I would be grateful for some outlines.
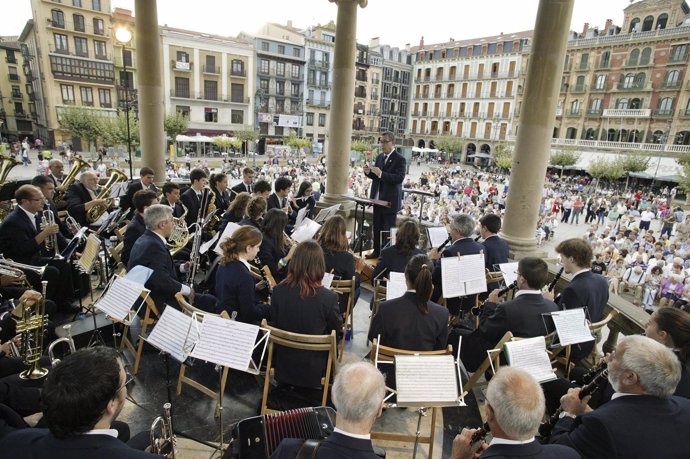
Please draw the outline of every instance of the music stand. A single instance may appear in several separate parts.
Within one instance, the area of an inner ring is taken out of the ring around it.
[[[359,197],[341,194],[339,197],[355,203],[355,221],[357,225],[357,230],[355,231],[356,237],[353,241],[352,248],[355,253],[357,250],[357,246],[359,246],[359,256],[362,256],[364,241],[366,234],[364,230],[365,212],[365,207],[370,206],[377,205],[385,207],[390,207],[391,203],[387,201]],[[361,213],[360,220],[357,220],[358,210],[359,205],[361,208]],[[377,237],[377,235],[373,235],[373,237]]]
[[[421,227],[422,223],[423,208],[425,200],[425,197],[434,197],[435,195],[434,193],[425,191],[408,188],[402,188],[403,193],[416,194],[421,196],[420,205],[419,224]]]

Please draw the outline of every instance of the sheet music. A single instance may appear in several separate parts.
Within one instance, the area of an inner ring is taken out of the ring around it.
[[[111,189],[110,198],[117,198],[122,196],[126,194],[127,189],[129,186],[129,182],[122,182],[124,183],[115,184]]]
[[[442,289],[443,298],[452,298],[466,295],[465,283],[460,281],[462,273],[460,267],[460,262],[458,257],[446,257],[441,259]]]
[[[306,207],[302,208],[298,211],[295,223],[295,228],[299,228],[304,220],[307,216],[308,211],[309,213],[309,208],[305,206]]]
[[[485,272],[485,260],[483,254],[461,256],[459,262],[459,268],[462,275],[461,279],[465,284],[465,290],[467,295],[485,292],[487,291],[486,277]]]
[[[397,392],[397,404],[404,406],[452,406],[458,404],[459,395],[457,383],[456,367],[452,355],[415,355],[410,356],[395,356],[395,365]]]
[[[329,217],[336,214],[338,210],[339,210],[341,205],[340,204],[336,204],[336,205],[326,208],[322,209],[321,210],[314,219],[315,222],[320,223],[324,221]]]
[[[400,297],[406,292],[407,288],[404,273],[390,271],[389,274],[389,279],[387,284],[386,297],[386,301],[396,298]]]
[[[200,254],[205,254],[214,243],[219,239],[220,235],[220,233],[216,233],[210,240],[203,243],[201,245],[199,249]]]
[[[397,228],[390,228],[390,245],[395,245],[396,239]]]
[[[232,222],[229,222],[223,232],[219,239],[218,243],[213,251],[219,255],[223,255],[223,251],[220,246],[226,239],[232,236],[236,230],[240,228],[240,225]]]
[[[438,227],[431,227],[427,228],[429,238],[429,242],[432,248],[438,248],[448,239],[449,235],[447,229],[443,226]]]
[[[551,316],[554,322],[561,346],[580,343],[594,340],[586,320],[584,308],[577,308],[568,310],[552,312]]]
[[[509,263],[503,263],[498,265],[501,272],[506,285],[510,285],[517,280],[518,262],[513,262]]]
[[[334,275],[335,274],[326,272],[321,282],[323,287],[327,289],[331,288],[332,281],[334,280]]]
[[[191,356],[226,367],[244,371],[248,370],[254,347],[260,327],[222,318],[217,316],[205,315],[203,321],[203,332],[198,342],[192,351]]]
[[[192,318],[182,312],[170,307],[166,307],[161,316],[146,340],[149,343],[160,350],[167,353],[181,363],[185,361],[186,357],[184,351],[186,343],[195,343],[199,339],[197,326],[192,326]]]
[[[306,218],[301,226],[294,230],[290,237],[294,240],[298,242],[302,242],[309,239],[312,239],[314,235],[321,227],[321,225],[308,218]]]
[[[506,342],[505,347],[506,355],[510,366],[521,368],[533,376],[539,383],[557,378],[552,368],[549,357],[546,351],[545,337],[541,336],[538,337],[522,339],[516,341]]]
[[[95,304],[95,307],[106,313],[109,316],[121,322],[125,321],[132,307],[141,300],[140,295],[146,289],[140,284],[116,275],[113,281],[108,289]]]

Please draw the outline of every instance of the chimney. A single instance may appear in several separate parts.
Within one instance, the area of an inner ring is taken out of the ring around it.
[[[586,36],[589,29],[589,23],[585,23],[583,29],[582,35],[583,37]]]
[[[422,49],[424,48],[424,37],[422,36],[419,43],[419,48]]]
[[[612,19],[607,19],[605,24],[604,31],[604,35],[607,35],[613,24],[612,23]]]

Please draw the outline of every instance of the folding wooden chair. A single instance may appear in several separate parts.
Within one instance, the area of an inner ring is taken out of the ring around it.
[[[373,297],[372,308],[370,316],[369,332],[371,330],[371,326],[374,318],[378,311],[380,303],[386,300],[387,291],[387,287],[382,279],[377,279],[375,282]]]
[[[354,339],[354,321],[353,312],[355,293],[355,287],[356,283],[354,275],[351,279],[343,280],[333,280],[330,289],[340,295],[346,294],[348,299],[346,309],[343,315],[343,319],[342,338],[338,346],[338,361],[342,361],[344,347],[347,330],[349,327],[351,339]]]
[[[273,363],[274,345],[307,351],[320,352],[328,352],[328,357],[324,376],[321,381],[323,388],[321,405],[326,407],[329,391],[331,376],[335,370],[335,361],[337,357],[336,350],[336,338],[335,331],[331,331],[330,335],[312,335],[289,332],[275,327],[269,326],[264,318],[261,325],[264,328],[270,330],[268,344],[267,363],[261,405],[261,414],[274,413],[279,411],[267,409],[267,403],[271,378],[274,372],[272,367]]]
[[[217,392],[188,376],[186,374],[187,365],[183,363],[180,368],[176,392],[178,396],[181,395],[183,383],[193,387],[216,401],[215,416],[219,416],[220,406],[219,400],[224,396],[229,368],[224,366],[221,376],[220,388]],[[225,310],[220,314],[214,314],[203,311],[195,307],[188,302],[179,291],[175,297],[183,312],[191,316],[194,312],[209,315],[219,316],[229,320],[229,316]]]
[[[146,299],[146,308],[145,315],[141,322],[142,327],[137,349],[136,357],[133,369],[133,375],[137,375],[143,351],[144,341],[143,337],[145,336],[149,326],[155,325],[160,317],[160,312],[152,299],[149,295]],[[125,333],[123,332],[123,337]]]
[[[476,385],[479,380],[491,366],[493,363],[493,368],[497,370],[500,365],[500,353],[497,352],[487,356],[475,372],[469,377],[468,381],[464,386],[463,397],[467,395],[472,388]],[[502,349],[505,343],[509,341],[513,338],[513,334],[510,331],[505,333],[496,345],[494,349]]]
[[[403,434],[383,432],[371,432],[371,438],[382,440],[413,443],[417,441],[420,443],[429,445],[429,458],[433,457],[433,448],[435,436],[435,428],[438,408],[432,406],[431,427],[429,436],[419,436],[412,434]],[[381,345],[374,338],[370,355],[370,361],[373,365],[375,363],[378,348],[378,361],[391,362],[396,355],[448,355],[452,354],[452,346],[450,345],[445,349],[434,351],[416,351],[399,349]],[[387,387],[388,391],[392,389]]]
[[[605,318],[598,322],[592,323],[589,325],[590,331],[595,338],[595,341],[598,342],[599,340],[601,329],[605,326],[619,314],[619,310],[613,309],[611,311]],[[591,354],[585,359],[592,365],[596,365],[599,356],[598,354],[597,347],[596,344],[593,348]]]

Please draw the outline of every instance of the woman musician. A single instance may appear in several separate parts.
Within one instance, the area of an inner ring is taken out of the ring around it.
[[[413,256],[424,253],[421,249],[417,248],[420,233],[416,222],[410,219],[404,219],[399,223],[395,238],[395,244],[382,250],[372,275],[372,282],[379,277],[386,277],[388,272],[392,271],[397,272],[404,272],[408,262]]]
[[[261,230],[262,226],[262,220],[266,212],[267,206],[267,201],[264,197],[258,196],[250,199],[247,205],[245,215],[238,223],[241,226],[249,225]]]
[[[307,208],[307,218],[315,206],[315,200],[313,196],[313,191],[311,183],[307,181],[302,181],[295,196],[290,201],[290,205],[292,210],[292,214],[296,216],[299,211],[303,208]]]
[[[288,216],[280,209],[275,208],[269,210],[266,214],[262,222],[263,239],[259,253],[259,258],[264,265],[268,266],[274,279],[278,282],[285,278],[287,265],[292,257],[295,247],[285,236],[284,231],[288,221]]]
[[[246,192],[240,192],[230,204],[228,209],[222,216],[218,231],[222,234],[222,233],[229,222],[240,224],[238,223],[243,219],[250,201],[252,199],[250,194]]]
[[[210,174],[209,185],[211,190],[215,196],[215,205],[219,216],[226,212],[228,208],[230,200],[229,193],[227,190],[228,186],[228,179],[227,174],[221,173]]]

